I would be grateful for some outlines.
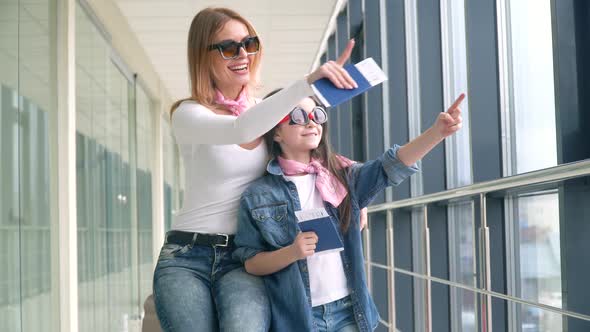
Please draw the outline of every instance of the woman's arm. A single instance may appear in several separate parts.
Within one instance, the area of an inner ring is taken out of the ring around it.
[[[172,125],[177,144],[239,144],[252,141],[271,129],[305,97],[313,95],[313,91],[305,79],[302,79],[262,102],[253,106],[238,117],[217,114],[199,104],[188,102],[182,103],[172,115]]]
[[[255,275],[262,276],[274,273],[279,271],[298,260],[305,258],[314,254],[318,237],[314,232],[303,232],[298,234],[292,245],[273,251],[260,252],[251,258],[245,261],[245,268],[248,273]]]
[[[318,79],[327,78],[339,88],[351,89],[356,87],[356,83],[342,66],[349,58],[355,43],[351,39],[346,48],[336,61],[328,61],[315,70],[304,79],[297,81],[293,84],[252,107],[238,117],[216,114],[199,104],[187,102],[181,104],[174,112],[172,116],[172,125],[177,144],[240,144],[253,141],[271,129],[303,99],[314,94],[310,85]]]

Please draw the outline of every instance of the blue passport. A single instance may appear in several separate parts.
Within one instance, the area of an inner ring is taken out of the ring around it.
[[[354,89],[342,89],[338,88],[330,81],[326,78],[322,78],[311,85],[314,92],[320,101],[327,107],[333,107],[347,101],[352,98],[385,81],[387,78],[382,70],[372,58],[368,58],[354,65],[350,64],[345,65],[344,68],[356,82],[358,87]]]
[[[327,213],[321,215],[321,217],[302,221],[301,220],[298,224],[302,232],[306,232],[311,231],[315,232],[318,237],[318,241],[315,252],[317,253],[327,251],[338,251],[343,250],[343,244],[340,238],[337,230],[334,224],[330,219],[331,217]],[[311,211],[297,211],[307,213]]]

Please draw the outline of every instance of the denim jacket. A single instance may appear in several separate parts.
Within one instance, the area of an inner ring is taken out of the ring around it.
[[[362,244],[359,222],[361,209],[369,205],[376,195],[387,186],[397,185],[418,170],[416,166],[407,167],[397,159],[398,146],[394,146],[377,159],[361,164],[353,164],[348,171],[348,183],[352,206],[351,223],[346,233],[342,234],[339,223],[338,209],[324,201],[325,207],[337,229],[344,245],[341,256],[351,298],[355,319],[360,331],[371,331],[376,328],[379,320],[379,314],[366,286],[366,282]],[[297,189],[294,183],[285,179],[277,160],[273,159],[267,164],[267,174],[252,183],[242,195],[238,217],[238,228],[235,240],[234,258],[244,262],[262,251],[273,251],[292,244],[299,230],[295,211],[301,210]],[[277,272],[263,277],[271,306],[271,331],[316,331],[313,320],[310,291],[309,276],[306,259],[302,259]]]

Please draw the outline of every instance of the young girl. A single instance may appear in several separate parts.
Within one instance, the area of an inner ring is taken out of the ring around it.
[[[418,137],[402,147],[394,146],[377,159],[361,164],[355,164],[331,152],[328,140],[326,111],[311,98],[306,98],[272,130],[264,136],[271,158],[264,176],[251,184],[242,196],[238,220],[234,257],[244,262],[247,273],[262,276],[271,302],[271,329],[277,331],[372,331],[378,324],[379,316],[366,285],[359,221],[359,211],[370,204],[376,195],[387,186],[397,185],[418,170],[414,164],[446,137],[457,131],[461,126],[461,118],[458,106],[465,96],[461,95],[448,111],[439,115],[434,125]],[[313,232],[300,232],[295,211],[323,208],[338,231],[344,246],[344,251],[314,253],[319,237]]]

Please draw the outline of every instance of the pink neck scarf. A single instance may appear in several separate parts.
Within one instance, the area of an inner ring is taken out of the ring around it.
[[[313,159],[308,165],[293,160],[285,159],[279,156],[278,158],[278,162],[285,175],[313,174],[317,174],[315,184],[323,200],[330,203],[337,208],[348,193],[346,187],[332,174],[323,166],[319,160]],[[338,158],[341,164],[340,167],[347,167],[353,164],[354,162],[344,157],[337,155]]]
[[[225,106],[227,110],[232,111],[233,115],[238,116],[249,108],[248,97],[247,89],[244,87],[236,99],[234,100],[227,98],[217,89],[216,90],[215,100],[214,100],[216,104],[220,105]]]

